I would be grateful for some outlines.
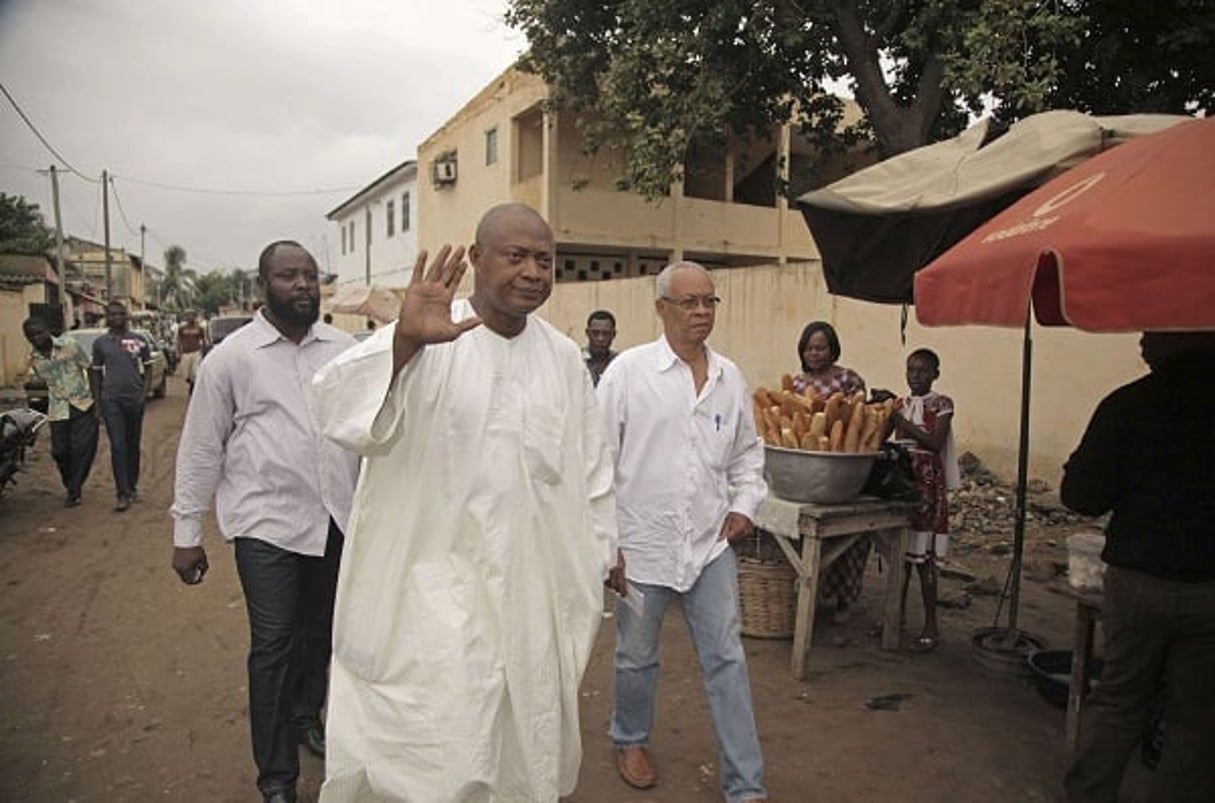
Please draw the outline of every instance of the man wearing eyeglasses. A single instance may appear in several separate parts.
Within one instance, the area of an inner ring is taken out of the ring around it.
[[[753,803],[767,800],[739,621],[736,563],[730,542],[751,533],[757,509],[767,490],[762,475],[764,455],[751,415],[749,390],[739,368],[707,346],[719,303],[709,271],[694,262],[678,262],[663,269],[656,281],[656,307],[664,332],[656,341],[624,351],[609,366],[597,388],[614,462],[619,536],[633,603],[619,602],[616,610],[615,697],[610,731],[621,777],[634,788],[650,788],[658,782],[649,744],[655,705],[661,624],[668,602],[678,597],[701,665],[719,747],[724,791],[729,803]]]

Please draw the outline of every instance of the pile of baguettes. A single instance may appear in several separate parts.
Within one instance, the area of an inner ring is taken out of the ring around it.
[[[794,392],[791,375],[782,376],[782,389],[774,392],[759,386],[753,393],[755,424],[766,445],[819,452],[868,453],[877,451],[886,433],[887,423],[894,408],[894,399],[866,405],[864,391],[858,391],[850,396],[837,392],[826,398],[819,398],[810,390],[805,395]]]

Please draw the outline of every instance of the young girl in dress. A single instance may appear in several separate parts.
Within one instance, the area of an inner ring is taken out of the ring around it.
[[[908,563],[914,565],[919,576],[925,613],[923,631],[913,644],[913,650],[924,652],[934,649],[939,640],[936,606],[938,580],[936,561],[946,555],[948,542],[948,507],[946,490],[958,487],[960,479],[951,426],[955,406],[950,398],[931,389],[939,374],[940,358],[932,351],[921,347],[907,357],[906,378],[911,394],[898,400],[895,414],[891,418],[894,437],[904,442],[912,457],[915,475],[922,499],[920,508],[912,517],[913,543],[905,558]],[[911,574],[910,569],[905,576],[902,593],[905,604]]]

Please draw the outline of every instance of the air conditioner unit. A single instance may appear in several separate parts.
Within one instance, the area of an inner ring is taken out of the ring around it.
[[[435,183],[440,184],[455,183],[457,176],[457,165],[455,161],[446,160],[444,161],[437,161],[432,164],[433,178]]]

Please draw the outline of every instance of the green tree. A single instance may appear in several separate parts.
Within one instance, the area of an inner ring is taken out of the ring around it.
[[[802,132],[827,151],[871,135],[885,157],[960,131],[970,113],[993,102],[1007,119],[1043,109],[1061,71],[1060,55],[1076,42],[1086,20],[1067,0],[638,0],[511,0],[506,20],[526,34],[532,47],[522,63],[554,87],[554,104],[575,111],[590,149],[619,148],[626,163],[622,185],[652,197],[664,194],[672,180],[680,177],[689,147],[702,141],[721,142],[727,134],[748,137],[789,120],[796,108],[804,120]],[[830,81],[845,81],[866,115],[860,125],[841,128],[843,103],[823,88]]]
[[[1051,94],[1050,103],[1055,108],[1075,108],[1104,115],[1140,112],[1191,113],[1199,109],[1215,112],[1215,13],[1215,4],[1208,0],[1157,0],[1149,5],[1133,0],[1080,0],[1080,10],[1089,20],[1077,47],[1065,53],[1062,78]]]
[[[195,271],[186,267],[187,253],[180,245],[171,245],[164,251],[164,276],[161,282],[161,298],[166,309],[183,310],[192,303],[194,287],[197,276]]]
[[[233,287],[230,274],[218,270],[214,270],[198,276],[194,282],[193,293],[194,303],[201,311],[204,316],[217,315],[222,308],[234,302]]]
[[[38,205],[27,201],[24,197],[0,193],[0,253],[32,255],[46,255],[54,252],[54,231],[47,227]]]

